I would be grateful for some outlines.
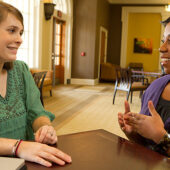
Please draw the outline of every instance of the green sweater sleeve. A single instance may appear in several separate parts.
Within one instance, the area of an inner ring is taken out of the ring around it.
[[[24,81],[25,85],[25,96],[27,112],[27,126],[28,124],[30,128],[32,128],[32,124],[36,118],[41,117],[39,116],[44,116],[48,117],[51,121],[55,118],[54,114],[45,110],[42,105],[40,99],[40,94],[39,90],[36,85],[32,76],[27,65],[23,62],[20,62]],[[33,129],[32,130],[33,132]]]

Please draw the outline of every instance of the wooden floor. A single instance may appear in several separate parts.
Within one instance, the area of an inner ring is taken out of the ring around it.
[[[117,112],[124,112],[124,101],[126,97],[126,92],[117,92],[116,100],[114,105],[112,104],[113,94],[114,87],[113,84],[98,84],[100,85],[92,86],[68,85],[59,85],[53,88],[53,95],[51,98],[48,93],[44,94],[44,99],[45,109],[52,112],[56,117],[53,123],[58,135],[68,134],[73,133],[91,130],[100,129],[104,129],[112,133],[116,134],[120,136],[125,137],[119,127],[117,120]],[[133,97],[133,102],[131,105],[131,111],[135,112],[139,112],[140,108],[140,103],[141,99],[139,97],[139,92],[134,92]]]

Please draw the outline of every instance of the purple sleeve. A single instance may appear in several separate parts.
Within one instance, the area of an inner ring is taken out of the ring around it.
[[[148,101],[152,101],[155,107],[156,107],[156,106],[163,91],[165,87],[170,80],[170,75],[167,75],[162,77],[158,79],[157,79],[148,87],[143,96],[142,99],[141,109],[140,114],[150,115],[150,113],[148,107]]]

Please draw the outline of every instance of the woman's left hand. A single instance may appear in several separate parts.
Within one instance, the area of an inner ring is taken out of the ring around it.
[[[35,136],[35,141],[40,143],[49,144],[55,144],[57,141],[57,137],[55,129],[51,126],[45,125],[41,127],[36,131]]]
[[[166,132],[164,128],[164,125],[161,118],[157,112],[156,111],[152,102],[150,100],[148,103],[148,107],[151,114],[151,116],[147,116],[142,114],[137,114],[130,112],[126,115],[124,117],[125,122],[129,125],[132,126],[133,130],[140,134],[142,136],[150,139],[158,143],[165,134]]]

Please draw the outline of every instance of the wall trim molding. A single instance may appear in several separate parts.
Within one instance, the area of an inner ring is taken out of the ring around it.
[[[72,78],[71,80],[71,84],[85,85],[95,85],[99,83],[99,79],[80,79]]]
[[[72,55],[72,40],[73,32],[72,34],[73,30],[73,0],[66,0],[68,11],[68,13],[66,17],[66,30],[65,35],[66,33],[65,37],[66,35],[65,43],[66,47],[65,45],[65,62],[64,66],[65,64],[64,73],[64,84],[68,83],[67,82],[67,79],[70,79],[71,77],[71,71]]]
[[[98,66],[98,78],[100,78],[100,66],[101,62],[100,64],[101,56],[101,45],[102,31],[105,32],[106,35],[105,40],[105,51],[103,52],[105,52],[104,56],[105,54],[104,59],[104,63],[108,62],[107,61],[107,53],[108,39],[108,31],[105,27],[101,26],[100,25],[100,29],[99,42],[99,51]]]
[[[121,45],[120,63],[121,68],[122,67],[126,67],[126,63],[127,47],[127,43],[128,31],[128,27],[129,13],[157,13],[161,14],[162,18],[162,20],[164,20],[169,17],[170,12],[165,11],[165,7],[154,7],[138,6],[135,6],[131,7],[122,7],[122,19],[121,17],[122,24]],[[163,32],[164,28],[162,25],[161,30],[161,35],[160,41],[162,38],[163,36]],[[161,45],[161,40],[160,42]]]

